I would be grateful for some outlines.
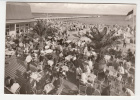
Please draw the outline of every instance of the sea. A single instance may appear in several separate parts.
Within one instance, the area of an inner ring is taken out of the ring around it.
[[[129,20],[124,20],[126,19],[126,15],[105,15],[89,14],[80,14],[64,13],[32,13],[35,19],[36,18],[43,18],[48,16],[51,17],[67,17],[82,16],[100,16],[100,17],[84,18],[67,19],[62,19],[60,20],[69,21],[75,21],[87,24],[100,24],[113,25],[117,25],[115,24],[123,26],[129,26],[127,25],[134,26],[132,25],[136,26],[136,16],[134,16],[134,25],[133,22],[133,18],[132,18]]]

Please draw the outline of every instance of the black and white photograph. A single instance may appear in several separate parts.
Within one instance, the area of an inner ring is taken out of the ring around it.
[[[60,2],[12,2],[8,1],[10,2],[6,2],[5,35],[5,45],[4,88],[4,94],[13,94],[42,95],[69,95],[92,96],[135,96],[135,65],[136,23],[136,11],[137,5],[133,3],[100,3]]]

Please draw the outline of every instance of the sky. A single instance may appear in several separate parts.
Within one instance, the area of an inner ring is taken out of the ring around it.
[[[127,13],[133,9],[134,9],[134,14],[136,14],[136,5],[128,4],[130,5],[126,4],[86,4],[78,3],[80,4],[72,3],[29,3],[31,7],[32,12],[48,13],[73,13],[88,14],[104,14],[119,15],[127,15]]]

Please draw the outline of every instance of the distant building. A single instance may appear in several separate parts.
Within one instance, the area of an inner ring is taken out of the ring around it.
[[[14,3],[10,2],[12,3],[7,3],[6,6],[6,35],[16,34],[22,32],[28,32],[28,30],[30,27],[31,23],[35,21],[32,15],[30,5],[26,3]]]

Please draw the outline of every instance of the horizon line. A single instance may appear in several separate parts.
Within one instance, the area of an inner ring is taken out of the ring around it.
[[[94,15],[91,13],[73,13],[61,12],[52,12],[51,14],[55,13],[64,14],[87,14]],[[126,15],[127,17],[127,14],[93,14],[96,15],[121,15],[125,16]],[[48,12],[30,12],[33,13],[42,13],[47,14]],[[134,14],[135,16],[137,15],[135,14]],[[51,12],[49,12],[49,13],[50,13]]]

